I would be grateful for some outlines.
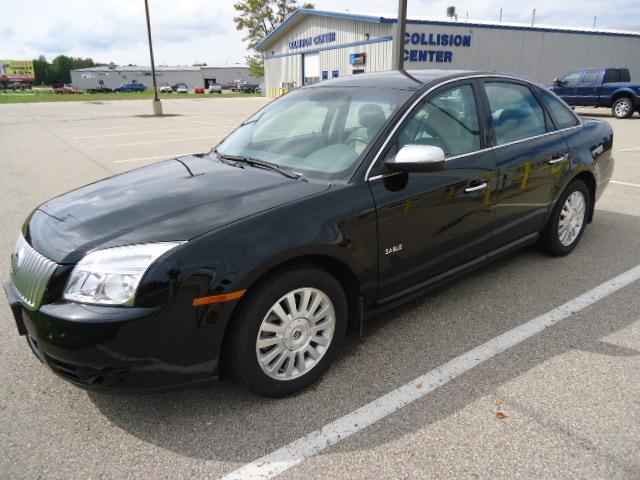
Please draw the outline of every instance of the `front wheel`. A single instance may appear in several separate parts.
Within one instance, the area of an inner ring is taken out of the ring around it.
[[[325,270],[315,266],[302,266],[281,271],[271,275],[250,290],[234,320],[230,349],[231,367],[237,377],[253,391],[260,394],[275,397],[291,394],[304,388],[319,379],[335,357],[341,346],[346,332],[348,309],[345,294],[337,280]]]
[[[587,217],[591,204],[591,194],[585,183],[581,180],[573,180],[560,197],[542,234],[542,247],[549,254],[555,256],[563,256],[569,254],[577,245],[586,227]]]
[[[612,112],[613,116],[617,118],[624,119],[628,118],[632,116],[634,112],[633,104],[631,99],[627,97],[621,97],[614,102],[612,106]]]

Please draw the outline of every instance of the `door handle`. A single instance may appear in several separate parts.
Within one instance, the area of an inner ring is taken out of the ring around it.
[[[568,160],[569,156],[568,152],[567,154],[558,155],[554,155],[547,163],[551,165],[554,165],[562,162]]]
[[[474,186],[470,186],[464,189],[465,194],[466,193],[471,193],[483,190],[487,188],[488,186],[488,182],[484,182]]]

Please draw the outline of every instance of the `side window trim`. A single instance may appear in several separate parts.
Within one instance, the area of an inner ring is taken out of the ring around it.
[[[436,90],[446,85],[454,85],[458,83],[473,82],[480,84],[483,80],[487,80],[491,79],[495,81],[506,80],[513,80],[524,84],[530,88],[535,85],[519,78],[499,75],[483,74],[473,74],[467,77],[442,82],[437,85],[430,88],[425,88],[417,93],[406,103],[411,104],[404,110],[399,111],[395,114],[399,119],[389,126],[389,131],[383,134],[383,136],[379,141],[379,146],[374,145],[370,153],[373,158],[368,163],[366,156],[363,160],[361,166],[363,173],[363,179],[365,182],[377,180],[395,174],[395,173],[380,174],[375,171],[387,150],[392,140],[401,126],[421,101]],[[556,134],[561,132],[583,127],[582,119],[572,111],[578,121],[577,125],[546,133],[538,136],[537,138]],[[488,145],[484,148],[478,151],[470,152],[473,154],[484,152],[521,142],[520,140],[497,146]],[[464,154],[448,159],[463,157],[470,154]],[[476,97],[476,101],[483,96],[483,95]],[[357,170],[354,174],[353,179],[357,174]]]

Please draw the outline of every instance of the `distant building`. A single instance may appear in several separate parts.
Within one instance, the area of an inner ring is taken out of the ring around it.
[[[157,66],[156,73],[158,86],[165,84],[172,85],[179,83],[184,83],[191,89],[198,87],[207,87],[211,83],[218,83],[224,85],[240,81],[259,85],[263,80],[251,76],[248,67],[235,66],[231,67],[187,66]],[[105,66],[71,70],[71,84],[76,88],[85,89],[103,86],[114,89],[124,83],[141,83],[149,88],[153,87],[150,66]]]
[[[554,78],[576,69],[605,66],[629,68],[633,80],[640,81],[640,32],[631,32],[561,26],[534,26],[504,22],[466,21],[426,18],[409,18],[407,22],[404,43],[405,69],[441,69],[497,71],[522,75],[544,83],[551,83]],[[392,17],[363,13],[323,11],[303,8],[296,11],[258,45],[265,58],[265,93],[269,96],[278,96],[291,89],[341,76],[392,69],[392,50],[397,20]]]

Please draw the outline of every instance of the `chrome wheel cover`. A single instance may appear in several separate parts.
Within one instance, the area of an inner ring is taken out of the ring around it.
[[[627,115],[631,108],[630,104],[628,102],[622,101],[618,103],[617,103],[615,107],[615,111],[616,115],[620,116],[624,116]]]
[[[335,329],[336,322],[334,306],[328,296],[317,288],[300,288],[285,294],[271,307],[263,319],[259,329],[256,341],[256,352],[258,363],[265,374],[276,380],[293,380],[303,375],[316,366],[326,353],[331,343]]]
[[[561,244],[566,247],[570,246],[577,238],[582,228],[584,222],[586,209],[586,202],[583,193],[579,191],[574,191],[566,200],[561,210],[558,227],[558,237]]]

